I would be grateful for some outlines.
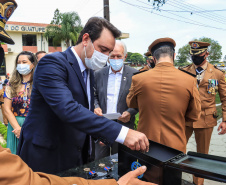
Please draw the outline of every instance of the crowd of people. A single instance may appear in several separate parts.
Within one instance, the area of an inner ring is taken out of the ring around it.
[[[3,83],[4,90],[1,94],[2,110],[5,117],[4,124],[8,124],[7,145],[12,154],[6,149],[0,148],[0,160],[5,162],[0,168],[0,182],[4,184],[16,183],[25,184],[69,184],[67,183],[86,184],[86,180],[79,178],[61,178],[53,175],[60,172],[118,152],[118,142],[134,150],[145,152],[149,150],[149,139],[186,153],[186,144],[194,131],[198,152],[208,154],[213,127],[217,125],[217,115],[215,103],[215,95],[218,90],[222,104],[223,120],[218,129],[220,134],[226,134],[226,86],[224,74],[207,61],[209,43],[194,41],[189,42],[190,46],[190,52],[193,64],[177,70],[174,66],[175,50],[176,42],[171,38],[159,38],[151,43],[146,54],[147,58],[147,66],[139,71],[124,64],[127,54],[126,45],[121,41],[116,39],[121,33],[116,27],[103,18],[91,17],[88,21],[79,35],[77,43],[63,52],[57,52],[49,54],[43,51],[37,52],[36,55],[28,51],[20,52],[16,58],[14,70],[11,77],[7,83]],[[145,172],[146,168],[142,167],[125,175],[118,180],[119,185],[133,184],[150,185],[153,184],[141,181],[135,178]],[[115,180],[100,180],[99,182],[89,180],[88,184],[117,184]],[[205,184],[203,178],[193,177],[193,183],[197,185]],[[137,132],[134,128],[134,117],[139,111],[139,120]],[[120,115],[112,120],[105,118],[106,114]],[[16,7],[16,1],[9,0]],[[20,172],[15,171],[19,168]]]
[[[15,70],[7,85],[4,95],[5,112],[11,126],[15,138],[9,137],[9,139],[19,139],[18,149],[16,149],[19,156],[9,153],[9,150],[0,147],[0,159],[1,163],[0,174],[1,183],[6,184],[67,184],[71,183],[82,184],[117,184],[115,180],[86,181],[80,178],[62,178],[55,176],[42,173],[37,173],[32,171],[48,172],[50,174],[54,174],[63,170],[83,164],[91,160],[92,149],[90,146],[92,136],[99,139],[104,143],[109,146],[116,141],[121,143],[134,150],[149,151],[149,143],[147,137],[142,133],[135,131],[106,118],[94,114],[93,70],[97,70],[105,65],[109,54],[114,48],[115,40],[121,33],[117,28],[103,18],[94,18],[90,19],[82,31],[78,39],[76,46],[69,48],[64,52],[45,55],[36,67],[36,57],[30,52],[24,51],[17,56]],[[136,170],[125,175],[118,180],[118,184],[152,184],[140,181],[136,177],[144,173],[147,167],[141,167]],[[15,0],[5,0],[0,2],[2,6],[6,8],[10,6],[10,11],[2,16],[8,15],[2,19],[4,25],[17,6]],[[0,39],[6,43],[15,44],[10,37],[4,30],[4,34],[0,34]],[[13,141],[14,147],[17,148],[17,143]]]

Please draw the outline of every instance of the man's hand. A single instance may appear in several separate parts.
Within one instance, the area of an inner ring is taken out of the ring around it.
[[[133,171],[129,172],[120,178],[117,182],[119,185],[154,185],[153,183],[147,182],[142,181],[137,178],[139,176],[145,172],[147,168],[145,167],[147,166],[143,166],[141,167],[140,167]]]
[[[142,133],[131,129],[129,129],[129,130],[126,137],[124,142],[123,144],[132,150],[138,150],[138,151],[140,150],[146,152],[150,151],[149,150],[149,143],[148,139],[145,134]]]
[[[101,146],[105,146],[105,144],[103,142],[99,141],[99,143]]]
[[[124,123],[126,123],[130,121],[131,115],[128,111],[124,111],[122,115],[117,119],[121,121]]]
[[[219,126],[217,131],[220,131],[218,134],[220,135],[222,135],[226,133],[226,122],[221,122],[221,124]],[[221,131],[220,130],[221,130]]]
[[[102,111],[102,109],[98,107],[99,108],[95,108],[94,111],[94,113],[99,116],[103,116]]]

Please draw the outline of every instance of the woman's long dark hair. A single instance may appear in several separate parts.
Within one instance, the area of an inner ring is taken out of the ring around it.
[[[15,65],[14,70],[12,74],[12,76],[9,81],[11,89],[11,96],[13,97],[17,96],[19,90],[21,86],[23,78],[21,74],[16,70],[17,64],[17,63],[19,56],[24,55],[26,55],[31,62],[34,66],[31,72],[30,85],[30,89],[29,94],[30,94],[32,90],[33,80],[33,75],[37,64],[37,60],[35,56],[32,52],[26,51],[22,51],[22,52],[18,54],[15,61]]]

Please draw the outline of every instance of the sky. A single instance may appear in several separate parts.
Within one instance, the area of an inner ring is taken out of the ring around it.
[[[130,38],[122,40],[125,42],[128,52],[137,52],[143,54],[147,51],[149,45],[158,38],[169,37],[173,38],[177,42],[176,51],[187,43],[195,38],[208,37],[217,41],[222,47],[222,59],[226,54],[226,0],[166,0],[166,4],[160,7],[160,11],[152,8],[152,0],[149,3],[148,0],[109,0],[110,4],[110,22],[116,26],[120,30],[125,33],[130,33]],[[82,21],[82,25],[84,25],[90,17],[95,16],[103,17],[103,0],[65,0],[61,1],[53,0],[16,0],[18,6],[13,15],[11,16],[10,21],[40,23],[50,23],[54,15],[54,11],[58,8],[61,13],[74,11],[78,13]]]

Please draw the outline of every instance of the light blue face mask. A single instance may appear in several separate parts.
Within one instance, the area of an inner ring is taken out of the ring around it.
[[[16,68],[18,72],[22,75],[26,75],[30,73],[31,72],[30,65],[28,64],[17,64],[17,68]]]
[[[118,71],[122,68],[123,64],[123,59],[109,59],[110,63],[110,65],[114,71]]]

